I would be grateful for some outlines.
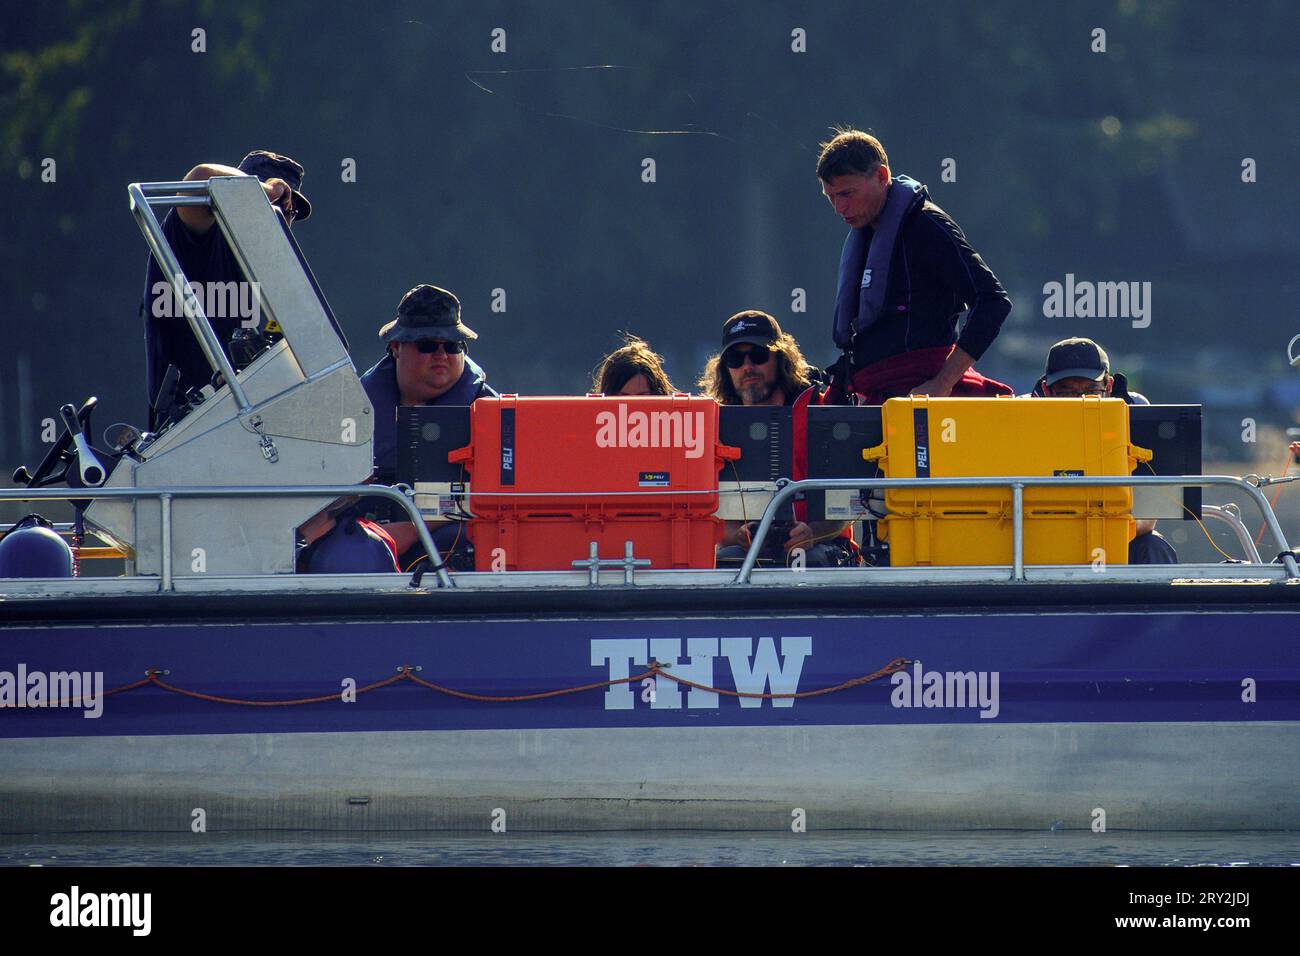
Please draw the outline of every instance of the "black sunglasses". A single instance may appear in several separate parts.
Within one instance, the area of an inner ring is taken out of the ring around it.
[[[767,363],[771,357],[773,351],[766,346],[754,345],[749,351],[741,352],[734,348],[723,355],[723,362],[729,369],[738,369],[742,367],[747,357],[755,366],[761,366]]]
[[[461,341],[446,341],[431,339],[421,339],[415,343],[420,354],[434,354],[441,350],[450,355],[460,354],[465,351],[465,343]]]

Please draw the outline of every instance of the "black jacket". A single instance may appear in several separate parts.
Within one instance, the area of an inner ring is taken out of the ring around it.
[[[1008,294],[977,252],[971,247],[959,226],[939,206],[927,201],[902,222],[891,263],[884,312],[880,320],[854,337],[854,366],[861,368],[906,351],[955,344],[977,360],[982,356],[997,335],[1012,306]],[[956,325],[961,314],[970,309],[959,336]]]

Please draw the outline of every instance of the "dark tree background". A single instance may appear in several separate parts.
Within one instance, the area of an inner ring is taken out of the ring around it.
[[[315,215],[295,231],[348,335],[360,370],[380,357],[376,332],[409,287],[428,281],[456,290],[481,340],[473,352],[498,388],[528,393],[579,393],[620,328],[638,332],[665,354],[678,387],[691,386],[727,315],[752,306],[773,312],[818,364],[831,361],[830,312],[843,227],[822,199],[813,169],[818,143],[837,122],[874,129],[889,148],[894,169],[924,180],[1010,290],[1017,308],[980,368],[1027,391],[1051,342],[1074,333],[1095,337],[1154,401],[1205,402],[1212,457],[1280,460],[1277,430],[1297,420],[1300,374],[1285,367],[1285,343],[1299,331],[1297,249],[1295,12],[1292,3],[749,3],[257,2],[242,0],[35,3],[3,0],[0,36],[0,200],[6,236],[0,256],[0,448],[6,468],[40,453],[40,422],[63,402],[101,395],[97,429],[117,418],[142,422],[146,405],[140,299],[147,252],[126,205],[127,182],[178,179],[199,160],[236,163],[249,148],[272,148],[302,161]],[[1126,319],[1045,319],[1042,286],[1069,274],[1085,280],[1152,282],[1152,325],[1136,330]],[[1272,426],[1268,448],[1241,443],[1241,420]],[[1242,182],[1242,159],[1256,160],[1258,182]],[[506,312],[491,312],[492,289],[506,289]],[[505,29],[506,53],[491,52],[493,29]],[[206,30],[206,53],[192,52],[193,29]],[[642,182],[643,159],[655,159],[657,182]],[[791,311],[794,288],[806,290],[806,312]],[[1106,52],[1092,52],[1094,28],[1106,30]],[[356,183],[341,180],[344,159],[356,160]],[[806,31],[806,52],[792,52],[794,29]],[[956,182],[939,178],[947,158],[956,160]],[[44,159],[56,160],[56,181],[42,181]]]

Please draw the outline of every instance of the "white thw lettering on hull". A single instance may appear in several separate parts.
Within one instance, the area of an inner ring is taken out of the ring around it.
[[[592,639],[591,644],[591,663],[592,667],[608,665],[609,680],[626,679],[632,674],[632,664],[645,668],[651,658],[668,665],[673,675],[707,686],[718,686],[714,678],[716,657],[723,656],[728,660],[735,689],[744,693],[796,694],[805,659],[812,651],[812,636],[787,636],[781,638],[781,651],[779,657],[772,637],[759,638],[756,653],[753,638],[687,638],[686,643],[686,661],[681,660],[682,642],[678,639]],[[686,709],[717,708],[719,694],[681,685],[662,675],[655,678],[656,683],[649,707],[654,710],[681,709],[684,696]],[[606,688],[603,707],[608,710],[627,710],[635,708],[638,696],[631,684],[625,683]],[[737,699],[742,708],[758,708],[764,701],[759,698],[742,697]],[[791,707],[795,703],[791,697],[771,700],[773,707]]]

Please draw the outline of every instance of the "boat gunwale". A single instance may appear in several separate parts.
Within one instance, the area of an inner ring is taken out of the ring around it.
[[[11,627],[86,623],[171,622],[203,623],[365,620],[419,620],[514,617],[541,618],[560,616],[674,617],[748,614],[849,616],[881,613],[1020,614],[1097,613],[1116,614],[1197,613],[1229,610],[1284,613],[1300,609],[1300,583],[1285,581],[1283,569],[1273,565],[1271,577],[1260,576],[1261,565],[1183,565],[1179,583],[1131,574],[1143,568],[1111,568],[1103,581],[1072,568],[1031,570],[1029,581],[1009,581],[1006,569],[946,569],[990,572],[958,581],[900,584],[879,578],[863,583],[860,572],[908,569],[761,570],[749,585],[731,585],[729,571],[707,573],[723,580],[711,586],[688,582],[701,572],[644,572],[633,587],[613,582],[589,587],[584,572],[467,572],[457,576],[474,577],[474,587],[411,589],[405,575],[336,575],[209,579],[177,579],[178,590],[166,594],[155,591],[156,579],[85,579],[31,581],[28,593],[0,592],[0,625]],[[568,586],[520,586],[518,575],[577,578]],[[646,587],[651,574],[668,580]],[[818,583],[817,579],[840,579],[841,583]]]

